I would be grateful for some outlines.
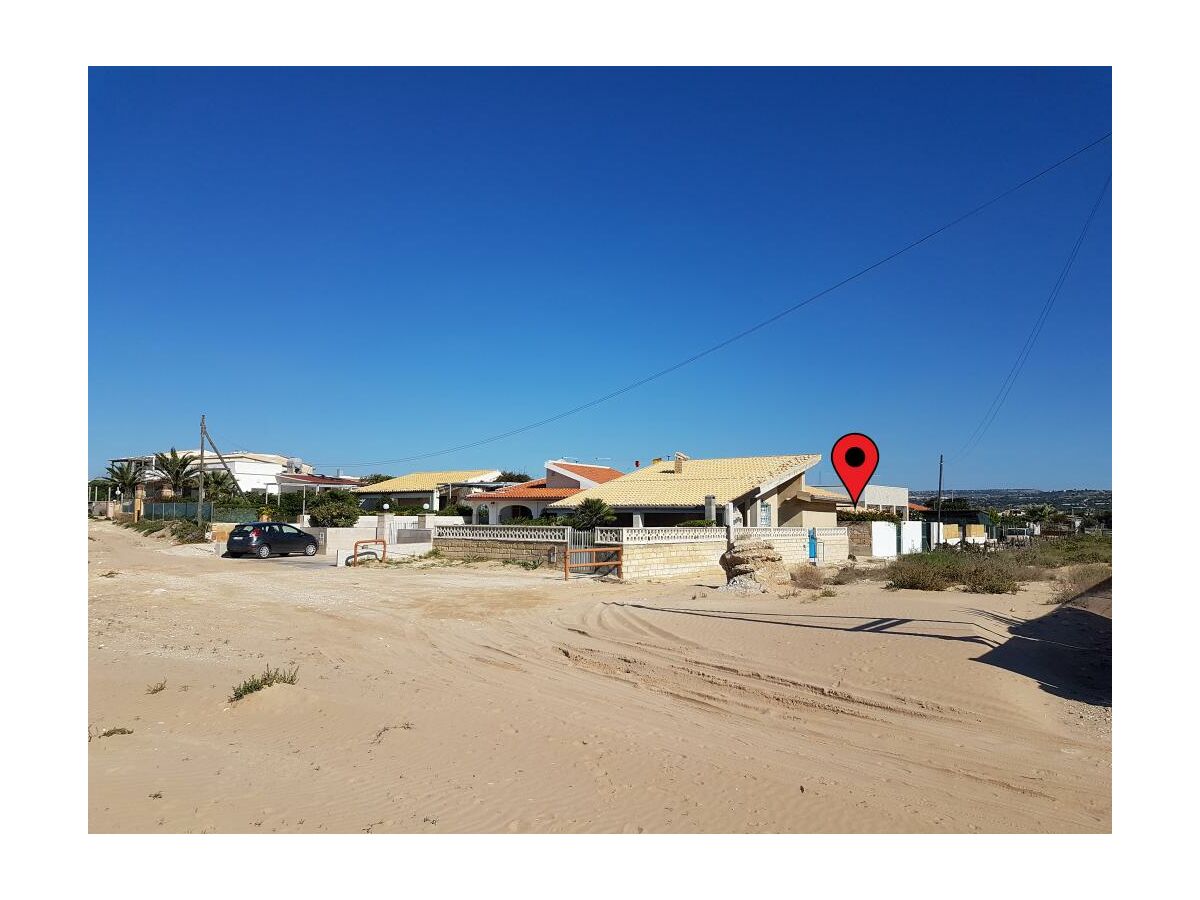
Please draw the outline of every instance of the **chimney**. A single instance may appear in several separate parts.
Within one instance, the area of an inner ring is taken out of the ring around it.
[[[337,469],[336,470],[336,477],[341,478],[343,477],[343,469],[339,468]]]
[[[635,460],[634,464],[635,468],[639,468],[640,466],[640,460]]]
[[[674,470],[675,474],[682,474],[684,470],[684,462],[690,458],[686,454],[676,451],[674,458]]]

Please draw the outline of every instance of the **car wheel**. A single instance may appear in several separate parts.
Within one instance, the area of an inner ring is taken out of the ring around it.
[[[263,544],[257,549],[256,554],[260,559],[267,559],[270,555],[270,549],[269,545]]]
[[[306,545],[304,552],[305,556],[314,556],[317,551],[317,544],[311,543]]]

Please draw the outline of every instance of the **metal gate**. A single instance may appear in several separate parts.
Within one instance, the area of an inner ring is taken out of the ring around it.
[[[620,574],[620,564],[621,550],[619,546],[607,547],[597,547],[594,530],[580,530],[572,528],[569,532],[569,540],[564,567],[565,577],[570,578],[573,568],[582,570],[579,574],[598,576],[613,574]]]

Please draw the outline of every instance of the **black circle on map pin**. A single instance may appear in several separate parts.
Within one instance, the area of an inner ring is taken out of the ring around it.
[[[858,500],[877,467],[879,460],[879,451],[874,441],[863,433],[850,433],[843,436],[836,441],[831,452],[831,460],[836,473],[846,489],[853,504],[857,506]]]

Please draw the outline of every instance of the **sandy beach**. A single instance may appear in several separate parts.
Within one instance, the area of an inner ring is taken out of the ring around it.
[[[719,579],[643,584],[563,581],[560,573],[497,565],[340,569],[285,560],[222,560],[203,547],[176,546],[102,522],[89,522],[89,823],[91,832],[1104,832],[1111,830],[1111,741],[1104,642],[1111,619],[1111,596],[1068,608],[1047,605],[1051,586],[1034,583],[1014,596],[885,590],[879,581],[837,586],[834,597],[743,595],[717,590]],[[267,666],[298,667],[298,679],[230,703],[233,686]]]

